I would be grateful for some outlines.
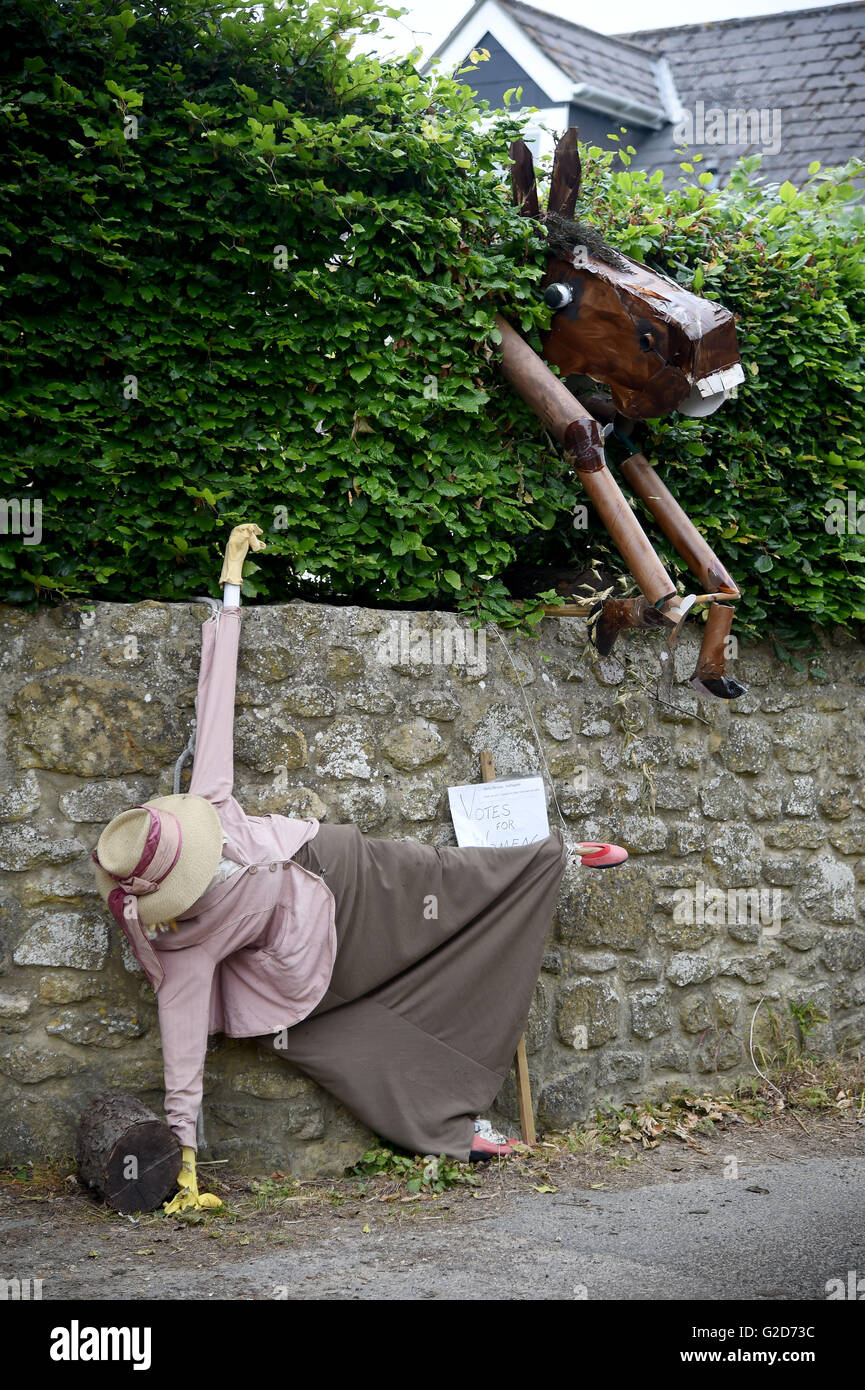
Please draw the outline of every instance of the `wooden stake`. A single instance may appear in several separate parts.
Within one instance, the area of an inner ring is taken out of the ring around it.
[[[514,1060],[522,1138],[524,1143],[532,1147],[536,1144],[536,1135],[524,1033],[520,1038]],[[482,781],[486,782],[495,780],[494,756],[490,750],[482,750],[479,755]]]
[[[524,1033],[519,1041],[514,1061],[516,1075],[521,1131],[524,1143],[534,1148],[536,1141],[536,1135],[525,1039]]]

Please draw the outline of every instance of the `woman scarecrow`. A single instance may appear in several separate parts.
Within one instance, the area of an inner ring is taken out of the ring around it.
[[[410,1151],[480,1161],[515,1151],[475,1116],[487,1110],[505,1081],[527,1016],[567,858],[560,830],[531,845],[511,848],[433,847],[411,839],[367,838],[356,825],[277,815],[247,816],[233,795],[233,717],[241,617],[239,590],[246,551],[264,549],[260,527],[246,524],[232,530],[222,571],[223,607],[203,624],[196,749],[189,793],[156,798],[116,816],[102,833],[92,859],[100,890],[156,992],[164,1062],[165,1114],[184,1151],[178,1192],[165,1211],[220,1206],[218,1197],[197,1191],[196,1134],[208,1033],[258,1038],[329,1091],[373,1131]]]

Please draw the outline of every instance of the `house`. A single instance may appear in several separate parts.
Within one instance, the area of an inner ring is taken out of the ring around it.
[[[667,183],[696,177],[682,173],[683,150],[703,153],[696,172],[711,169],[722,184],[741,155],[762,153],[761,171],[772,181],[802,182],[813,159],[828,167],[865,154],[865,6],[860,2],[608,36],[514,0],[478,0],[429,59],[451,70],[468,64],[470,52],[485,48],[491,55],[464,79],[491,107],[504,108],[507,89],[522,87],[521,105],[537,107],[528,133],[536,155],[552,149],[552,133],[576,124],[581,141],[607,145],[607,135],[627,128],[627,141],[637,149],[633,164],[650,172],[661,168]]]

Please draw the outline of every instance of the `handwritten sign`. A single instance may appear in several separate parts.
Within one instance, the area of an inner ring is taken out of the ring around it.
[[[535,777],[498,780],[447,788],[451,814],[458,846],[497,847],[523,846],[545,839],[550,835],[543,778]]]

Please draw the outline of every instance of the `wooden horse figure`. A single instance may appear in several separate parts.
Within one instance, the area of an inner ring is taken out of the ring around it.
[[[726,658],[734,608],[720,599],[734,600],[741,595],[737,585],[643,455],[635,451],[620,467],[626,483],[646,504],[658,524],[701,583],[703,594],[681,597],[606,464],[603,439],[615,426],[620,437],[634,427],[631,422],[676,411],[703,416],[717,409],[744,378],[732,314],[720,305],[697,297],[669,278],[607,247],[597,230],[573,221],[582,176],[575,128],[571,128],[556,146],[547,211],[540,213],[532,156],[522,139],[510,146],[514,199],[524,213],[545,223],[550,251],[541,289],[554,314],[539,357],[500,314],[496,321],[502,337],[502,371],[563,449],[642,592],[638,598],[606,599],[592,633],[599,652],[607,655],[622,627],[671,629],[671,645],[693,604],[710,604],[699,660],[690,684],[701,693],[730,700],[747,689],[726,672]],[[562,378],[577,375],[609,386],[610,396],[591,394],[583,405]],[[546,364],[557,365],[563,376],[556,376]]]

